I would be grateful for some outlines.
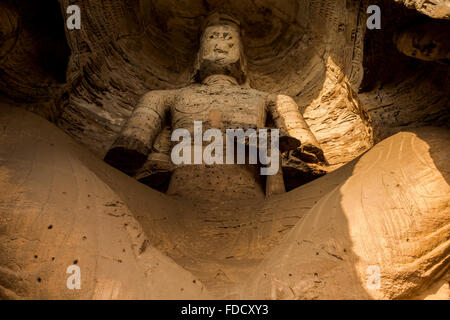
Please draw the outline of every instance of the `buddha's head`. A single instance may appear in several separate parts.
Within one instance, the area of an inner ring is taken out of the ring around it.
[[[239,22],[232,17],[228,15],[220,13],[214,13],[207,18],[204,25],[202,35],[200,41],[200,48],[197,56],[196,69],[198,80],[202,81],[209,76],[214,75],[225,75],[233,77],[241,84],[245,82],[246,78],[246,62],[243,45],[241,37],[241,31]]]

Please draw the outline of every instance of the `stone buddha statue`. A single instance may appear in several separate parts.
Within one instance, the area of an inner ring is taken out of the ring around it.
[[[292,299],[417,299],[442,297],[448,301],[450,277],[450,134],[448,128],[428,127],[418,128],[406,127],[325,177],[291,192],[260,201],[259,198],[289,189],[286,181],[298,172],[320,166],[325,161],[319,144],[290,97],[256,90],[248,86],[246,63],[239,23],[229,15],[215,14],[206,18],[195,68],[196,82],[179,90],[152,91],[144,95],[104,160],[139,180],[153,168],[170,173],[166,191],[171,197],[154,192],[107,165],[49,121],[3,100],[0,106],[0,299]],[[280,130],[281,169],[274,175],[260,176],[262,164],[171,164],[170,153],[178,147],[170,137],[180,128],[192,133],[201,120],[204,131],[214,127],[222,132],[228,128],[267,128]],[[411,110],[400,95],[391,96],[379,87],[375,94],[392,99],[393,109],[380,108],[380,125],[393,129],[386,119],[395,110],[406,112]],[[23,68],[30,66],[20,55],[34,46],[26,32],[14,53]],[[420,30],[409,30],[397,45],[409,53]],[[403,80],[408,86],[385,83],[387,87],[408,92],[421,86],[410,86],[423,71]],[[420,58],[443,60],[439,50],[431,50],[424,41]],[[88,32],[105,21],[100,15],[82,25]],[[446,120],[446,115],[431,105],[425,114]],[[94,64],[98,72],[80,77],[102,76],[107,68]],[[334,153],[345,152],[346,145],[336,141]],[[27,85],[12,81],[14,91]],[[73,111],[82,111],[80,101],[73,106]],[[443,101],[446,96],[444,91],[436,97]],[[67,83],[75,92],[80,87]],[[98,61],[98,52],[91,52],[92,56]],[[424,95],[433,91],[424,86]],[[340,100],[341,94],[327,98]],[[416,124],[436,123],[428,120]],[[87,116],[82,125],[90,124]],[[34,109],[38,104],[25,105]],[[180,202],[175,196],[185,197]],[[73,55],[81,53],[74,48]]]
[[[106,155],[105,161],[128,174],[133,174],[143,166],[152,150],[154,144],[167,124],[171,130],[186,129],[190,132],[194,132],[194,121],[202,121],[204,131],[213,128],[223,130],[230,128],[260,128],[267,127],[278,128],[287,142],[280,147],[281,151],[296,153],[298,158],[302,158],[311,163],[325,163],[324,155],[316,138],[303,118],[295,101],[287,96],[258,91],[249,87],[247,76],[247,63],[241,33],[240,23],[231,16],[220,13],[214,13],[207,18],[204,24],[195,69],[195,83],[182,89],[151,91],[143,96],[120,134]],[[275,175],[263,179],[258,173],[257,166],[249,164],[208,165],[204,164],[174,166],[167,192],[168,194],[197,199],[215,199],[218,195],[222,199],[245,199],[285,192],[282,169]]]

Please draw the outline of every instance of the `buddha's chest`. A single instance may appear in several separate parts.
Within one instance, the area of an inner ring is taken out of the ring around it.
[[[178,95],[173,104],[171,110],[173,128],[187,128],[192,126],[194,121],[200,121],[204,122],[205,126],[219,128],[230,126],[238,126],[241,124],[247,126],[256,126],[260,127],[265,125],[266,118],[265,95],[258,92],[258,91],[245,88],[213,86],[213,87],[206,86],[183,91]]]

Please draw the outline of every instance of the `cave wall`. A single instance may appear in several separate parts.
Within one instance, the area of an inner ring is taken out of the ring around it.
[[[11,104],[26,105],[26,108],[52,121],[57,120],[66,84],[66,70],[70,53],[70,49],[67,44],[64,31],[64,19],[57,1],[47,1],[40,3],[30,0],[15,1],[9,0],[1,0],[0,5],[0,98]]]
[[[359,92],[359,98],[364,108],[370,115],[374,132],[374,141],[378,142],[397,132],[410,128],[430,125],[450,127],[449,98],[450,98],[449,63],[444,63],[440,61],[426,61],[407,56],[398,50],[395,43],[395,37],[403,31],[413,29],[418,26],[431,25],[431,32],[445,32],[447,45],[450,44],[450,21],[433,19],[415,10],[411,10],[400,4],[395,5],[389,0],[373,1],[381,8],[383,15],[381,30],[367,30],[365,38],[364,58],[363,62],[365,73]],[[419,34],[419,40],[426,38],[427,34]],[[430,46],[436,44],[430,38]],[[421,49],[418,42],[417,49]]]

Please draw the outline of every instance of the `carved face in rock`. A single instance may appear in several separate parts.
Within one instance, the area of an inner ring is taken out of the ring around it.
[[[411,57],[427,61],[448,61],[450,58],[450,45],[449,41],[450,37],[450,25],[439,25],[433,21],[421,25],[413,26],[395,35],[394,39],[397,49],[404,54]]]
[[[245,82],[245,61],[243,44],[241,38],[239,27],[234,25],[222,24],[224,25],[214,25],[206,27],[201,38],[197,64],[198,74],[201,81],[211,75],[215,75],[220,74],[234,77],[240,83]]]

